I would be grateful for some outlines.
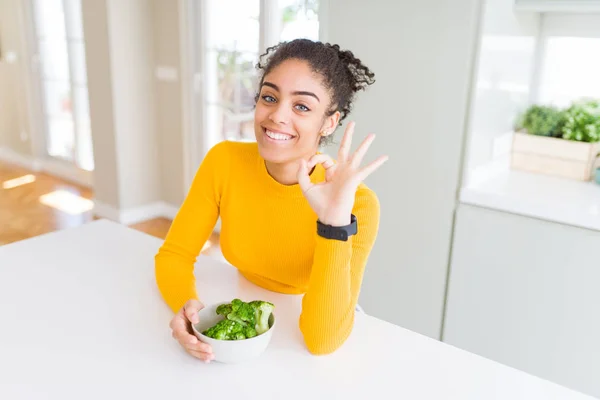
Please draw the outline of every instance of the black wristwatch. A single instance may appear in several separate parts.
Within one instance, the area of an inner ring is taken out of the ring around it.
[[[355,216],[351,213],[351,224],[344,226],[333,226],[324,224],[317,220],[317,232],[319,236],[329,239],[333,239],[343,241],[347,241],[349,237],[357,233],[357,220]]]

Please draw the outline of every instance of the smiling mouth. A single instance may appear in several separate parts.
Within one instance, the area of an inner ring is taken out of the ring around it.
[[[267,129],[263,128],[264,131],[266,136],[271,139],[275,141],[287,141],[292,139],[296,136],[283,133],[275,132],[271,131]]]

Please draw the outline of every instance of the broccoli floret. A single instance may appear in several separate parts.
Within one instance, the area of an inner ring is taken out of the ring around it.
[[[229,321],[228,328],[228,334],[226,340],[238,340],[245,339],[245,336],[243,332],[245,327],[242,325],[234,321],[228,320]]]
[[[216,312],[217,314],[225,316],[232,312],[232,305],[230,304],[222,304],[217,307]]]
[[[227,319],[224,319],[212,327],[208,329],[203,332],[204,335],[218,340],[238,340],[245,339],[244,331],[245,327],[238,323]]]
[[[227,316],[228,319],[239,323],[245,326],[254,326],[256,322],[255,317],[255,311],[253,307],[249,304],[244,302],[239,299],[234,299],[231,303],[232,310]]]
[[[246,326],[244,330],[244,334],[246,338],[250,338],[254,337],[258,335],[257,332],[254,328],[250,326]]]
[[[228,324],[232,321],[222,320],[215,325],[208,329],[202,332],[205,336],[213,338],[219,340],[226,340],[227,335],[230,328]]]
[[[234,299],[231,303],[219,305],[216,310],[216,314],[225,316],[229,320],[237,322],[242,325],[247,326],[255,326],[255,313],[253,308],[248,304],[239,299]]]
[[[274,309],[274,305],[271,303],[263,301],[253,301],[248,304],[254,309],[256,322],[255,327],[257,334],[259,335],[269,330],[269,318],[272,313]]]

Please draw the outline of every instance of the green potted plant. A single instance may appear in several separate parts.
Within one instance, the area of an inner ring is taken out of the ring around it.
[[[515,128],[511,158],[511,168],[530,172],[541,173],[585,181],[593,179],[596,156],[599,150],[600,134],[600,102],[596,100],[585,100],[575,102],[565,109],[560,109],[554,106],[534,105],[528,107],[518,119]]]
[[[516,129],[521,132],[539,136],[554,137],[562,137],[561,127],[564,125],[565,117],[565,112],[553,106],[539,105],[532,105],[521,115],[516,125]]]
[[[584,142],[595,143],[600,141],[600,102],[593,100],[574,104],[564,112],[566,117],[562,128],[562,136],[564,139]]]

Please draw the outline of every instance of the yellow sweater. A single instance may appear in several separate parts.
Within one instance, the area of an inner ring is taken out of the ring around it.
[[[268,290],[289,294],[304,294],[299,325],[309,351],[315,354],[324,354],[332,352],[342,345],[352,330],[355,309],[367,259],[377,235],[380,212],[378,199],[372,190],[361,184],[356,193],[353,214],[357,217],[358,233],[345,242],[323,238],[317,235],[316,215],[301,192],[299,185],[281,185],[269,175],[255,143],[222,142],[213,147],[206,156],[197,172],[188,194],[177,215],[155,259],[156,281],[163,297],[174,312],[178,312],[186,301],[198,298],[195,285],[194,263],[217,221],[221,217],[221,247],[224,257],[250,281]],[[311,175],[312,182],[323,182],[325,169],[318,165]]]

